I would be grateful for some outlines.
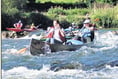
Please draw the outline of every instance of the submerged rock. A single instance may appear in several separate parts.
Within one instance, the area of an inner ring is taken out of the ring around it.
[[[80,63],[71,63],[58,61],[53,63],[52,62],[50,70],[55,71],[55,72],[60,70],[63,69],[79,69],[80,68],[81,70],[82,67]]]
[[[25,32],[19,32],[15,33],[17,32],[7,31],[2,31],[2,39],[9,38],[19,38],[27,35],[28,33],[24,31]]]
[[[109,65],[113,67],[116,66],[118,66],[118,60],[114,61],[113,61],[108,64]]]
[[[8,33],[10,32],[3,31],[2,34],[2,39],[7,38],[8,38],[10,34]]]

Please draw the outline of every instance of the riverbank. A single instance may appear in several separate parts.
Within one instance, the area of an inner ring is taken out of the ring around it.
[[[19,38],[27,35],[29,33],[27,32],[23,32],[20,34],[16,34],[15,32],[11,31],[2,31],[1,34],[2,39],[9,38]],[[13,33],[14,33],[14,34],[13,35]]]
[[[13,38],[11,37],[12,31],[2,31],[1,34],[2,39],[9,38]],[[118,28],[100,28],[97,30],[101,30],[112,31],[118,31]],[[16,37],[14,36],[16,35],[12,36],[16,38],[17,38],[25,36],[29,34],[28,32],[23,32],[23,35],[19,35]]]
[[[2,39],[7,38],[10,36],[11,32],[7,31],[2,31],[1,34]]]

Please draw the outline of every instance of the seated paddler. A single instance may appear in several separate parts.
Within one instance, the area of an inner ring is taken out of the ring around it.
[[[36,30],[36,28],[33,22],[30,27],[31,30]]]
[[[53,26],[49,28],[51,29],[48,29],[48,33],[46,37],[47,38],[46,41],[47,42],[51,44],[63,44],[65,41],[65,34],[64,30],[60,25],[60,24],[58,20],[54,20],[53,22]]]
[[[90,42],[92,42],[94,38],[94,26],[91,24],[89,19],[88,19],[84,21],[82,29],[78,32],[78,34],[72,39],[77,40],[79,40],[85,43]]]

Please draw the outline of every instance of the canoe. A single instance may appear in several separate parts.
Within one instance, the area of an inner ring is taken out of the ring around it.
[[[32,32],[38,29],[24,29],[12,28],[6,28],[7,30],[12,31],[19,32],[23,31]]]
[[[30,51],[31,55],[36,55],[45,54],[50,51],[51,52],[65,51],[72,51],[76,50],[85,45],[87,44],[77,45],[69,45],[55,44],[47,44],[46,42],[36,39],[33,38],[31,41],[30,47]]]
[[[32,32],[38,29],[23,29],[23,31]]]
[[[24,31],[22,29],[12,28],[6,28],[7,30],[12,31],[19,32]]]

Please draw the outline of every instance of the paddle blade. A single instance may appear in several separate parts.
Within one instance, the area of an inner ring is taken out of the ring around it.
[[[25,53],[27,49],[28,48],[23,48],[18,51],[16,52],[19,53]]]

